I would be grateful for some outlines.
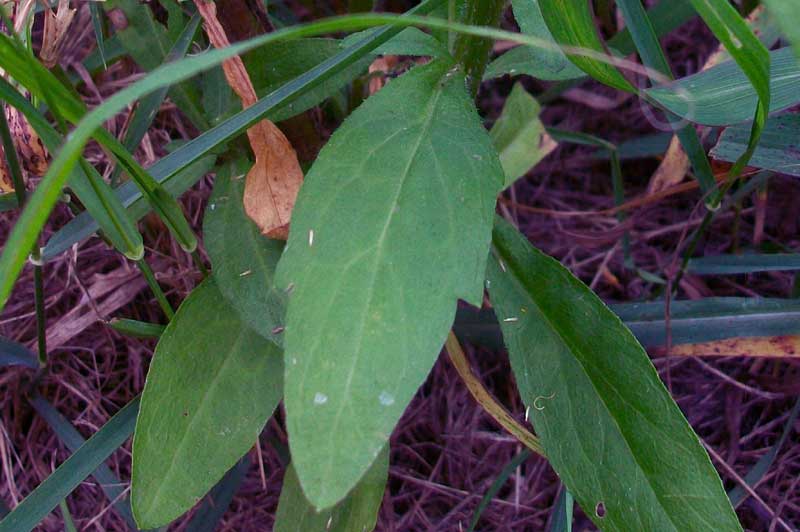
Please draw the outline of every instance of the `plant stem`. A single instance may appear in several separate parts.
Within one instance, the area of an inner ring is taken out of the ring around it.
[[[476,97],[484,74],[493,42],[488,39],[469,36],[462,34],[457,37],[455,44],[455,58],[464,68],[472,94]],[[505,0],[467,0],[466,12],[463,22],[467,24],[481,26],[496,26],[506,4]]]
[[[40,256],[38,248],[34,248],[36,249],[31,253],[31,257],[34,263],[34,290],[37,333],[38,355],[40,368],[44,369],[47,365],[46,324],[42,267],[40,263]]]
[[[197,249],[192,252],[192,256],[196,265],[197,265],[204,279],[209,276],[209,271],[205,265]]]
[[[467,359],[453,331],[450,331],[445,345],[450,359],[461,378],[474,398],[488,414],[521,443],[538,454],[545,457],[545,452],[538,438],[529,431],[512,417],[501,404],[496,401],[472,372]]]
[[[157,301],[168,319],[171,320],[174,316],[174,311],[168,301],[163,291],[157,281],[151,268],[144,258],[136,262],[155,296]]]

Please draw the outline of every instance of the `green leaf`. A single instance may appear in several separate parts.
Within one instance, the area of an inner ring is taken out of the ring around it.
[[[660,104],[676,114],[695,123],[714,126],[723,126],[751,120],[758,101],[757,93],[740,67],[733,61],[727,61],[702,72],[680,79],[668,85],[647,89],[646,93]],[[796,89],[800,81],[800,63],[789,47],[770,52],[770,112],[784,109],[800,102],[800,92]]]
[[[539,5],[544,19],[550,32],[557,42],[563,46],[578,47],[601,53],[606,53],[594,23],[593,15],[589,3],[583,0],[539,0]],[[575,65],[597,80],[612,87],[629,92],[636,92],[635,88],[612,66],[589,57],[567,54]],[[531,2],[535,0],[517,0],[514,6],[516,11],[517,5],[524,1]]]
[[[255,50],[242,56],[259,97],[267,95],[299,76],[313,69],[342,51],[340,41],[333,39],[309,38],[275,43]],[[290,118],[315,106],[334,95],[354,79],[366,72],[372,59],[368,54],[286,105],[281,105],[269,114],[270,119],[275,122]]]
[[[508,479],[531,455],[532,451],[526,448],[513,457],[502,469],[482,498],[475,510],[467,532],[473,532],[479,521],[482,514],[503,487]]]
[[[0,337],[0,367],[17,366],[27,367],[33,369],[39,369],[38,357],[23,345],[8,339]]]
[[[214,532],[218,527],[220,521],[228,509],[232,500],[245,478],[251,463],[248,457],[243,457],[223,478],[209,493],[202,506],[195,512],[186,528],[187,532]]]
[[[55,433],[60,441],[72,452],[76,452],[85,443],[84,439],[68,420],[54,407],[41,397],[37,395],[30,399],[30,404]],[[119,479],[105,463],[101,463],[92,474],[98,485],[119,514],[132,530],[137,530],[131,512],[126,489]]]
[[[547,532],[572,532],[572,526],[574,506],[574,501],[572,496],[568,490],[562,487],[556,503],[551,514],[550,524]]]
[[[796,55],[800,55],[800,0],[765,0],[763,2],[771,16],[776,22],[793,46]]]
[[[539,79],[552,81],[578,78],[583,76],[584,72],[573,64],[559,48],[547,49],[537,49],[521,46],[512,49],[502,55],[488,66],[483,79],[491,79],[506,74],[516,75],[525,74]],[[539,4],[539,0],[511,0],[515,18],[522,32],[552,43],[556,47],[556,42],[548,29],[543,17]]]
[[[153,528],[167,524],[191,508],[257,441],[266,421],[272,414],[281,397],[282,360],[278,348],[247,327],[227,305],[212,280],[207,280],[191,293],[161,336],[146,381],[133,444],[132,489],[132,505],[135,518],[141,528]]]
[[[671,79],[673,74],[660,44],[655,30],[645,10],[641,0],[619,0],[618,4],[639,54],[645,66]],[[693,167],[695,176],[706,198],[706,202],[712,207],[717,206],[719,199],[716,194],[708,194],[717,188],[717,184],[703,146],[694,127],[680,127],[678,117],[667,111],[666,117],[672,127],[677,129],[676,134]],[[657,81],[651,74],[651,81]]]
[[[741,528],[705,450],[665,388],[642,347],[599,298],[555,260],[534,249],[521,234],[505,222],[499,219],[494,232],[495,259],[490,261],[488,269],[489,292],[502,329],[522,399],[528,407],[550,463],[588,516],[603,530],[696,530],[737,531]]]
[[[726,1],[712,0],[690,0],[698,13],[742,70],[752,85],[758,97],[758,103],[754,113],[752,128],[747,150],[735,163],[728,175],[737,177],[753,154],[770,111],[770,55],[768,50],[749,27],[733,5]]]
[[[179,180],[171,189],[172,176],[214,150],[221,144],[237,136],[264,117],[275,118],[271,113],[330,79],[400,32],[402,27],[382,27],[373,35],[346,49],[282,86],[250,107],[245,109],[195,138],[155,163],[148,170],[157,181],[164,183],[174,196],[179,196],[204,174],[192,174],[196,179]],[[98,225],[88,213],[82,213],[57,232],[48,242],[42,253],[44,260],[49,260],[62,253],[81,240],[88,237],[98,229]],[[142,195],[133,182],[127,182],[116,190],[125,206],[141,202]],[[425,14],[442,1],[440,0],[426,0],[411,12]],[[277,41],[273,34],[259,40]],[[149,212],[149,206],[143,205],[144,213]],[[294,31],[302,34],[303,28]]]
[[[283,294],[273,289],[273,281],[275,270],[284,247],[283,242],[266,238],[245,213],[243,206],[244,175],[248,169],[231,164],[218,172],[212,196],[207,207],[203,226],[206,249],[211,260],[213,276],[220,291],[242,320],[258,333],[276,343],[280,343],[278,329],[283,322],[285,304]]]
[[[492,141],[499,154],[500,161],[505,173],[504,188],[509,186],[524,175],[554,148],[555,144],[547,135],[544,126],[539,118],[540,106],[534,97],[529,94],[521,84],[516,84],[507,98],[501,115],[495,123],[490,133]]]
[[[165,327],[163,325],[145,322],[129,319],[120,319],[116,318],[107,323],[108,326],[121,334],[137,338],[158,338],[163,332]]]
[[[789,175],[800,176],[800,153],[797,148],[800,143],[800,114],[786,114],[770,118],[763,131],[757,147],[748,165]],[[732,162],[740,158],[747,148],[749,140],[749,127],[745,125],[737,125],[725,129],[719,139],[715,147],[711,150],[711,154],[715,159]]]
[[[0,522],[0,532],[30,532],[43,519],[70,493],[116,450],[126,441],[133,431],[140,399],[136,398],[124,407],[65,461]]]
[[[479,305],[482,298],[482,281],[495,197],[503,182],[503,170],[465,88],[464,74],[450,70],[450,63],[436,61],[400,77],[361,105],[332,136],[307,176],[295,207],[288,245],[277,270],[276,285],[290,290],[285,337],[287,425],[294,464],[306,494],[316,507],[325,508],[337,503],[356,483],[385,444],[395,424],[433,364],[452,324],[457,297]]]
[[[306,498],[301,488],[297,474],[292,464],[287,468],[275,518],[274,532],[297,532],[314,531],[337,532],[369,532],[375,528],[380,507],[387,485],[389,462],[389,446],[387,445],[360,481],[344,500],[332,508],[318,512]]]
[[[377,55],[391,55],[414,56],[446,57],[450,55],[446,47],[432,35],[414,27],[405,29],[386,43],[375,49],[373,53]],[[346,48],[375,33],[376,30],[372,29],[350,35],[341,41],[341,46]]]
[[[696,275],[721,275],[740,274],[769,271],[793,271],[800,270],[800,254],[761,254],[751,253],[739,255],[725,255],[691,258],[688,263],[687,271]]]

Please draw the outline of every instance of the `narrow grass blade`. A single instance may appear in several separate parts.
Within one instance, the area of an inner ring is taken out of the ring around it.
[[[758,96],[758,104],[755,110],[751,132],[747,150],[735,163],[729,174],[734,177],[738,176],[754,152],[769,113],[770,105],[770,56],[768,50],[748,26],[733,5],[726,1],[712,0],[691,0],[698,13],[742,70],[749,80]]]
[[[11,192],[12,193],[4,193],[0,194],[0,212],[3,212],[15,209],[19,207],[17,197],[15,193]]]
[[[73,454],[85,443],[84,438],[60,412],[48,402],[39,396],[34,396],[29,402],[55,433],[58,438]],[[137,530],[131,513],[129,500],[124,485],[106,464],[102,463],[91,474],[95,479],[110,503],[111,502],[118,513],[132,529]]]
[[[165,326],[158,324],[144,322],[136,320],[114,318],[107,325],[121,334],[132,337],[139,338],[158,338],[163,333]]]
[[[551,515],[548,532],[572,532],[572,528],[574,505],[574,500],[570,492],[563,485]]]
[[[749,162],[750,166],[766,169],[785,174],[800,177],[800,152],[796,149],[800,142],[800,114],[791,113],[773,117],[768,120],[755,151]],[[745,125],[736,125],[725,129],[711,152],[712,156],[719,160],[731,162],[739,159],[746,152],[749,141],[749,127]]]
[[[542,14],[552,35],[559,44],[575,47],[580,47],[602,53],[606,52],[596,29],[592,12],[589,3],[583,0],[539,0]],[[635,88],[611,65],[597,61],[596,59],[568,54],[572,62],[595,79],[612,87],[628,92],[635,92]]]
[[[105,44],[104,46],[105,39],[103,29],[102,11],[97,2],[91,1],[89,3],[89,7],[97,48],[104,67],[108,68],[105,57]]]
[[[251,106],[202,134],[160,160],[148,169],[152,176],[161,183],[178,171],[212,151],[219,145],[239,135],[256,122],[265,117],[270,117],[271,113],[318,86],[348,67],[399,33],[403,29],[396,27],[386,27],[379,30],[290,82],[277,89]],[[55,234],[42,251],[44,259],[49,260],[70,248],[74,244],[94,233],[99,227],[89,214],[84,213],[78,216]],[[137,190],[133,183],[125,183],[117,191],[123,204],[128,206],[141,197],[141,192]],[[422,15],[432,10],[441,0],[424,2],[412,12]],[[185,188],[191,186],[193,182],[187,182]]]
[[[625,19],[626,23],[639,54],[645,66],[672,79],[673,75],[668,62],[659,42],[654,28],[645,10],[641,0],[619,0],[617,4]],[[674,128],[684,150],[688,156],[701,189],[711,206],[716,206],[719,200],[716,196],[708,194],[718,187],[709,161],[695,129],[691,126],[678,127],[679,118],[667,110],[667,119]]]
[[[22,344],[0,337],[0,367],[17,366],[27,367],[33,369],[38,369],[39,367],[37,356]]]
[[[755,487],[763,476],[767,473],[777,457],[778,453],[794,430],[794,425],[800,411],[800,400],[798,400],[793,407],[784,426],[783,430],[779,438],[770,448],[765,454],[761,456],[744,477],[744,479],[750,487]],[[728,492],[729,498],[734,507],[737,507],[748,495],[743,486],[737,486]]]
[[[480,501],[476,508],[469,526],[466,532],[473,532],[486,508],[488,507],[492,500],[499,492],[516,469],[530,457],[532,453],[529,449],[525,449],[512,458],[503,468],[492,483]]]
[[[682,78],[669,85],[650,88],[646,90],[646,94],[674,113],[695,123],[714,126],[725,126],[753,120],[753,111],[758,105],[758,95],[745,73],[734,61],[726,61],[705,71]],[[770,52],[770,112],[779,111],[800,102],[800,92],[796,89],[800,81],[800,62],[791,49],[787,47]]]
[[[800,254],[744,254],[740,255],[726,255],[691,258],[687,267],[688,272],[698,275],[720,275],[743,274],[770,271],[795,271],[800,270]]]
[[[70,493],[117,449],[128,439],[133,432],[139,402],[138,398],[130,402],[113,417],[96,433],[91,437],[0,522],[0,532],[30,532],[45,517]]]

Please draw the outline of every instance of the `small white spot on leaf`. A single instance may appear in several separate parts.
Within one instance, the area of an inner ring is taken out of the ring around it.
[[[327,395],[323,394],[324,393],[317,392],[314,397],[314,402],[316,405],[320,405],[325,404],[328,400],[328,399]]]
[[[388,406],[392,405],[395,401],[394,396],[386,391],[382,391],[380,395],[379,396],[379,401],[382,405],[387,406]]]

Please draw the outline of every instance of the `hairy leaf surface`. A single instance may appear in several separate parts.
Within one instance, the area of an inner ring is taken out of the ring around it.
[[[295,468],[308,499],[320,509],[337,503],[354,486],[384,446],[398,418],[430,370],[452,324],[458,297],[479,305],[495,200],[503,181],[503,170],[466,90],[464,75],[438,60],[400,77],[368,100],[337,130],[308,174],[298,200],[286,249],[278,268],[276,285],[290,291],[285,338],[287,423]]]
[[[488,265],[489,289],[507,347],[518,386],[552,466],[589,517],[603,530],[689,531],[737,531],[741,529],[717,475],[703,447],[667,391],[642,347],[617,317],[593,293],[558,262],[533,248],[522,235],[504,221],[498,221],[493,238],[496,256]]]
[[[277,347],[247,327],[227,304],[212,280],[207,280],[191,293],[161,336],[147,378],[137,421],[133,447],[132,494],[132,509],[138,525],[146,529],[165,525],[191,508],[254,444],[281,397],[282,358]]]

